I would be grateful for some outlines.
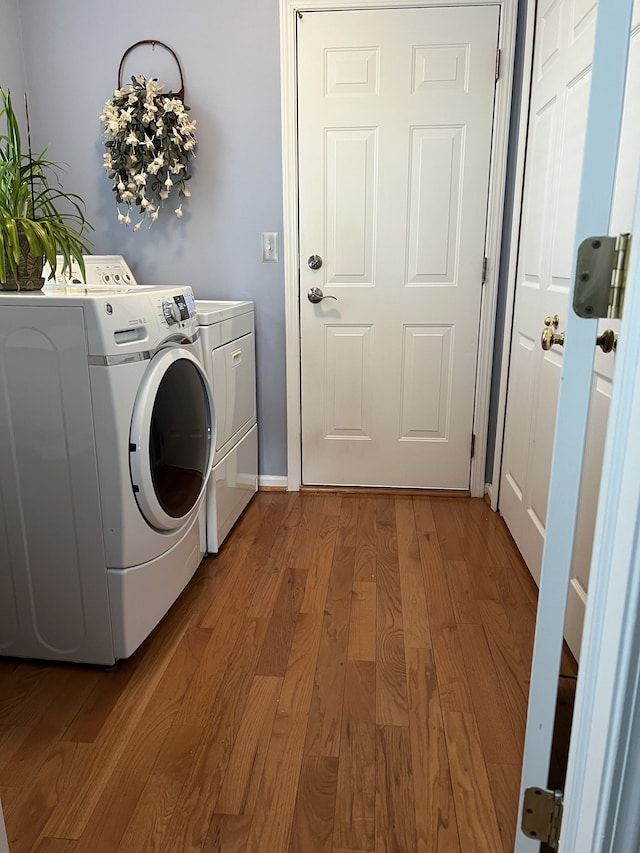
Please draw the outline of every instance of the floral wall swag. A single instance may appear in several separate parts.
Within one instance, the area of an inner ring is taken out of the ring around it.
[[[197,142],[195,134],[196,121],[189,117],[189,107],[184,105],[181,97],[171,93],[164,96],[156,78],[131,77],[131,85],[115,90],[113,96],[104,106],[100,119],[104,126],[105,147],[104,162],[116,199],[119,222],[130,226],[132,219],[132,208],[136,206],[140,217],[132,230],[138,231],[146,218],[150,225],[156,221],[165,202],[175,189],[179,193],[180,203],[174,210],[176,217],[182,217],[183,200],[191,195],[186,183],[191,179],[189,159],[194,157]]]

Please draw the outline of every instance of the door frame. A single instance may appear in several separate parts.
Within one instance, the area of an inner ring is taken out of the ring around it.
[[[283,255],[285,299],[287,433],[287,487],[289,491],[299,491],[302,480],[301,409],[301,361],[299,299],[298,161],[297,148],[297,66],[296,20],[299,12],[399,8],[390,0],[280,0],[281,115],[283,190]],[[474,417],[475,453],[471,461],[470,487],[472,496],[483,497],[485,490],[485,471],[499,263],[504,202],[517,16],[517,0],[457,0],[452,4],[437,0],[403,0],[401,7],[466,6],[498,5],[500,10],[499,48],[501,52],[501,69],[496,88],[485,245],[487,267],[481,302],[478,353],[476,372]]]
[[[520,246],[522,212],[524,200],[524,185],[527,154],[527,143],[532,82],[535,28],[537,18],[538,2],[531,4],[524,3],[523,13],[525,17],[524,26],[524,45],[523,70],[520,107],[518,122],[518,137],[516,153],[513,204],[511,219],[511,235],[506,277],[504,324],[502,336],[502,351],[500,363],[500,378],[498,390],[498,405],[494,446],[494,459],[488,491],[492,510],[497,512],[499,507],[499,495],[502,464],[511,350],[511,341],[513,330],[516,283]]]

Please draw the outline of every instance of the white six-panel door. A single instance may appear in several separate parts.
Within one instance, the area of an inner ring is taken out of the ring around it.
[[[473,410],[492,130],[499,6],[470,8],[389,9],[304,13],[298,19],[298,60],[300,283],[303,483],[311,484],[390,486],[469,489]],[[327,298],[314,305],[306,297],[311,287],[319,287]],[[306,261],[312,254],[322,257],[322,266],[311,270]]]
[[[619,814],[621,800],[608,796],[618,785],[624,753],[633,747],[624,730],[631,731],[626,696],[637,695],[637,673],[636,586],[632,580],[637,540],[637,441],[633,443],[633,388],[638,385],[635,286],[638,276],[636,245],[632,241],[628,292],[621,329],[622,341],[613,384],[612,418],[607,433],[602,492],[598,504],[593,562],[594,574],[589,586],[586,641],[579,675],[559,849],[572,853],[637,849],[637,842],[610,846],[609,818]],[[566,602],[576,541],[579,496],[583,490],[585,450],[594,372],[594,350],[599,322],[580,318],[571,309],[567,316],[567,336],[555,433],[549,500],[531,678],[520,799],[527,788],[546,787],[549,769]],[[619,159],[629,40],[631,0],[599,0],[593,73],[574,249],[585,239],[606,233],[611,224],[616,178],[620,181]],[[529,840],[519,831],[515,839],[518,853],[540,851],[540,835]],[[636,204],[633,231],[637,232],[640,213]],[[627,176],[632,187],[637,168]],[[593,819],[603,806],[598,827]]]
[[[559,315],[559,332],[565,328],[570,280],[591,71],[596,5],[595,0],[545,0],[538,8],[532,78],[524,194],[516,286],[499,508],[534,578],[539,582],[545,531],[551,459],[563,350],[557,346],[544,353],[539,342],[546,317]]]
[[[500,499],[500,509],[534,577],[538,583],[545,532],[552,444],[563,352],[560,346],[543,353],[539,341],[546,316],[560,315],[559,332],[565,328],[567,313],[583,143],[586,125],[596,6],[595,0],[558,0],[541,4],[537,18],[521,234],[517,276]],[[576,658],[579,654],[604,442],[615,357],[596,349],[586,453],[568,599],[565,636]],[[638,89],[640,85],[640,40],[633,36],[620,155],[610,233],[629,231],[640,144]],[[602,321],[599,329],[618,328],[616,321]]]

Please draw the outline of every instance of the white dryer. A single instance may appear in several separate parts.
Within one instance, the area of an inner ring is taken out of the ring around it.
[[[210,384],[200,362],[194,300],[190,288],[123,287],[115,288],[46,288],[39,293],[0,294],[0,655],[110,664],[133,653],[174,602],[195,571],[201,559],[198,517],[212,463],[215,444],[215,414]]]
[[[196,309],[199,324],[202,362],[212,385],[217,417],[217,437],[212,471],[208,487],[202,528],[206,533],[206,552],[217,553],[223,541],[257,490],[258,480],[258,429],[256,415],[255,330],[254,303],[250,301],[224,301],[196,300]]]

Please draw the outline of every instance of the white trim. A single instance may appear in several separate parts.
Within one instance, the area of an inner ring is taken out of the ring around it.
[[[258,486],[263,488],[287,490],[288,486],[287,476],[282,476],[260,475],[258,479]]]
[[[296,16],[298,12],[393,7],[391,0],[280,0],[281,90],[283,195],[284,217],[283,234],[284,254],[287,409],[287,474],[289,490],[299,490],[301,483],[300,338],[298,288],[298,211],[296,96]],[[488,427],[492,358],[497,300],[498,260],[500,251],[505,183],[517,11],[515,0],[499,0],[489,4],[484,0],[457,0],[456,6],[501,5],[499,45],[501,50],[501,74],[497,84],[494,114],[494,140],[490,175],[486,246],[488,266],[481,307],[474,424],[477,451],[471,463],[471,495],[481,497],[484,493],[485,464]],[[402,7],[423,7],[443,5],[442,0],[403,0]]]
[[[517,3],[504,3],[501,12],[499,45],[501,52],[501,73],[497,82],[494,112],[493,139],[487,217],[486,254],[488,261],[480,315],[474,425],[476,451],[471,462],[470,490],[473,497],[482,497],[484,493],[493,353],[495,340],[495,325],[497,306],[499,262],[501,248],[512,91],[517,17]]]
[[[508,383],[516,281],[519,250],[521,217],[522,213],[528,127],[535,27],[536,20],[535,9],[531,4],[525,4],[526,13],[523,73],[514,187],[514,198],[512,214],[510,251],[508,265],[507,289],[505,299],[505,311],[496,432],[492,478],[492,501],[491,506],[494,511],[498,511]]]

